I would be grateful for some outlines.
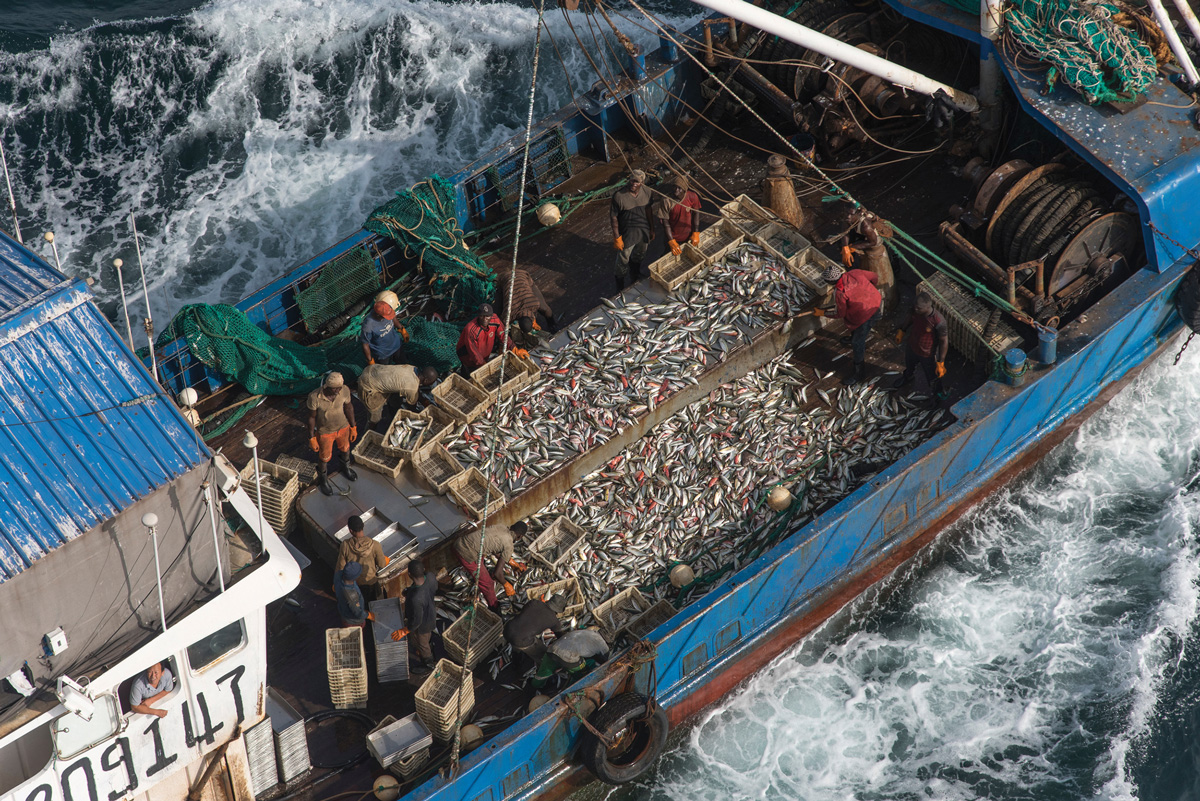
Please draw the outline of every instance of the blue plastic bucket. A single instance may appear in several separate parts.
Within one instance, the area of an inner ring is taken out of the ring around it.
[[[812,162],[815,155],[816,141],[812,135],[805,133],[798,133],[788,138],[788,141],[801,153]]]
[[[1023,351],[1018,348],[1012,348],[1004,353],[1004,372],[1008,383],[1013,386],[1022,386],[1028,366],[1026,355]]]
[[[1039,331],[1038,339],[1039,341],[1039,361],[1048,365],[1056,362],[1057,331],[1052,329],[1043,329]]]

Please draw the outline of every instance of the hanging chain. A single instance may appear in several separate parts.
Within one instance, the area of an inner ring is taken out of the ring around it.
[[[1195,335],[1195,331],[1191,331],[1174,359],[1174,365],[1177,366],[1182,358],[1190,343]]]

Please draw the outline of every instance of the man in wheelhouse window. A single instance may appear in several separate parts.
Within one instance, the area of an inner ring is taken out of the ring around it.
[[[166,710],[154,707],[154,704],[170,693],[174,688],[174,678],[169,669],[164,668],[163,663],[154,663],[143,675],[139,675],[133,682],[130,692],[130,704],[133,712],[154,715],[162,719],[168,714]]]

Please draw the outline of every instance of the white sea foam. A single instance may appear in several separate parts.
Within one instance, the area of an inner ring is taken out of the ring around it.
[[[1160,674],[1197,615],[1197,502],[1175,495],[1200,445],[1200,357],[1192,356],[1173,369],[1168,358],[1154,365],[1024,481],[988,503],[958,527],[960,540],[945,558],[896,578],[888,596],[861,599],[852,609],[751,679],[743,689],[696,724],[639,795],[690,801],[738,798],[820,799],[1135,798],[1138,790],[1126,773],[1131,748],[1153,719]]]
[[[433,0],[212,0],[182,19],[114,23],[56,37],[46,51],[0,55],[0,117],[29,241],[43,230],[54,230],[66,271],[98,278],[96,290],[110,314],[115,309],[116,279],[110,260],[124,258],[126,285],[137,280],[128,215],[136,210],[156,318],[164,322],[183,302],[232,302],[359,228],[373,207],[434,171],[448,175],[517,132],[523,126],[536,14],[528,5],[502,2],[437,2]],[[539,117],[570,101],[567,78],[546,35],[536,113]],[[546,15],[576,90],[590,86],[595,76],[557,9]],[[649,44],[653,37],[623,22],[633,39]]]

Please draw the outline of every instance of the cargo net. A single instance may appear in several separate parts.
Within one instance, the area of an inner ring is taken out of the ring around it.
[[[296,294],[296,300],[308,330],[314,332],[363,298],[378,290],[382,281],[382,276],[370,254],[363,247],[355,247],[324,267],[314,284]]]
[[[464,319],[471,316],[481,303],[491,301],[494,293],[495,273],[465,244],[463,231],[458,227],[454,204],[454,189],[450,183],[434,175],[374,210],[364,226],[367,230],[392,239],[403,248],[405,255],[427,279],[433,295],[440,303],[449,319]]]
[[[1134,28],[1145,23],[1144,18],[1115,4],[1090,0],[1015,0],[1005,12],[1009,35],[1026,52],[1051,66],[1045,80],[1051,88],[1060,78],[1083,96],[1088,103],[1129,102],[1140,96],[1155,79],[1157,64],[1154,53]]]

